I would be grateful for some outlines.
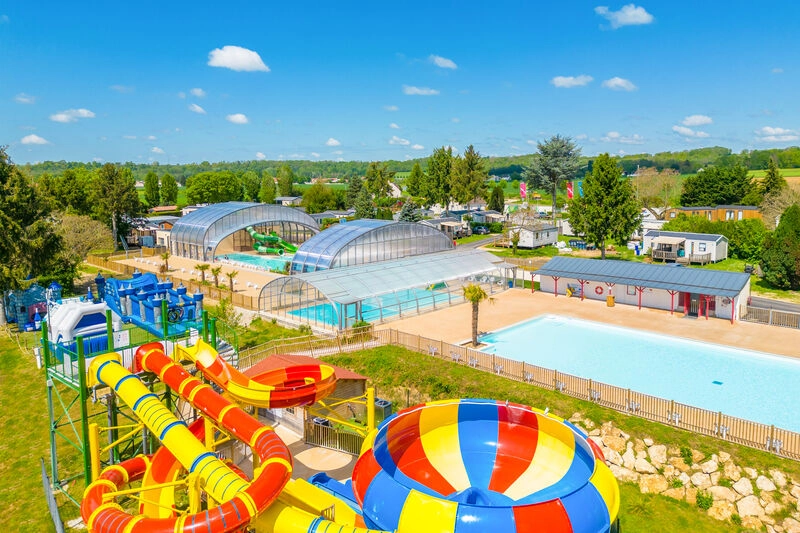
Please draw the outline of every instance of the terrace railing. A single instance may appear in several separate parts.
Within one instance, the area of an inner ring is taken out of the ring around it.
[[[391,329],[384,329],[376,331],[344,332],[326,339],[308,339],[250,349],[242,360],[250,367],[271,353],[297,353],[304,348],[307,355],[320,356],[383,345],[396,345],[455,364],[467,366],[530,385],[555,391],[625,413],[686,430],[773,453],[782,457],[800,460],[800,433],[795,432],[658,397],[604,383],[517,361],[436,339]]]
[[[763,324],[797,329],[800,328],[800,313],[791,312],[757,307],[747,306],[741,317],[741,320]]]

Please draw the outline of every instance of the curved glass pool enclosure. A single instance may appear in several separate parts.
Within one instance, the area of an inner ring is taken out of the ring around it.
[[[462,286],[472,283],[481,285],[489,295],[505,290],[514,276],[516,267],[489,253],[477,250],[454,250],[384,262],[298,274],[273,280],[262,288],[258,306],[264,314],[292,322],[308,323],[321,328],[345,329],[360,321],[374,323],[407,316],[464,302]]]

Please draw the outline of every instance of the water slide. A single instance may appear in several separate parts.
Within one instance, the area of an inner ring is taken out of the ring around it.
[[[285,241],[273,231],[268,236],[262,233],[256,232],[252,226],[249,226],[245,229],[254,241],[253,247],[258,253],[265,254],[283,255],[285,252],[294,253],[297,251],[297,247],[294,245]]]
[[[208,344],[200,340],[192,347],[175,346],[174,359],[192,362],[205,376],[242,403],[264,408],[280,408],[311,405],[332,393],[336,385],[336,377],[333,368],[327,365],[300,365],[268,371],[252,377],[244,375],[231,365]]]

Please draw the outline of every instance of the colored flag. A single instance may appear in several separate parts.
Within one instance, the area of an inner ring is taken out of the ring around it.
[[[571,181],[567,182],[567,195],[568,199],[573,199],[574,194],[573,189],[573,183],[574,182]]]
[[[579,197],[583,197],[583,193],[582,180],[577,182],[578,184],[578,193]]]
[[[521,199],[525,199],[526,197],[526,182],[522,181],[519,185],[520,189],[520,195]]]

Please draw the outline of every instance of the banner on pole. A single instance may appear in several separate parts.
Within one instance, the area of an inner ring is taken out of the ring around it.
[[[573,199],[574,195],[573,183],[574,182],[571,181],[567,182],[567,195],[568,199]]]
[[[526,199],[526,183],[525,181],[521,181],[519,185],[520,189],[520,196],[522,200]]]

